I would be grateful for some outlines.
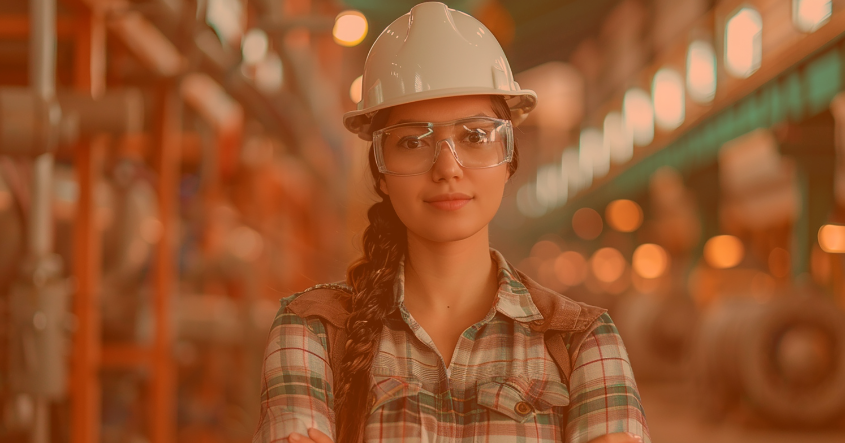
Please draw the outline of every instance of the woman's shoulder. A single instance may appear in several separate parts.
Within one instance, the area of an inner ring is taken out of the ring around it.
[[[279,300],[283,308],[284,307],[300,299],[304,300],[325,297],[329,296],[333,293],[338,293],[338,297],[342,294],[352,294],[352,287],[342,280],[337,282],[317,284],[306,289],[292,294]]]
[[[281,315],[290,314],[306,319],[315,317],[328,322],[337,327],[342,327],[349,313],[348,309],[352,288],[346,282],[339,282],[318,284],[284,298],[280,299],[280,308],[277,317]]]
[[[538,283],[521,271],[515,270],[521,282],[527,290],[533,302],[543,317],[542,326],[537,325],[543,331],[550,329],[565,332],[579,332],[589,329],[595,325],[607,321],[611,321],[607,313],[607,309],[578,301]]]

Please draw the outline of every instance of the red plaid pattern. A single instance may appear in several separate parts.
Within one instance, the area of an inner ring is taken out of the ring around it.
[[[386,320],[372,370],[372,391],[375,395],[365,429],[365,441],[386,443],[435,442],[562,442],[581,443],[612,432],[632,432],[650,441],[644,413],[624,344],[607,313],[594,322],[593,329],[577,350],[571,336],[564,337],[574,365],[569,384],[562,381],[558,368],[545,348],[543,333],[531,330],[529,322],[543,318],[527,291],[498,251],[490,250],[499,267],[499,289],[496,302],[484,320],[466,330],[459,339],[450,367],[446,368],[430,337],[405,309],[403,264],[397,276],[395,310]],[[299,294],[283,299],[266,347],[262,385],[261,419],[253,443],[285,442],[292,431],[305,435],[311,426],[334,437],[332,373],[328,363],[326,330],[319,319],[303,319],[285,309]]]

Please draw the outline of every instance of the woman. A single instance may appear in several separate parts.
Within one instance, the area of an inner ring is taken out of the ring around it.
[[[479,21],[437,2],[421,3],[388,27],[375,42],[365,64],[363,104],[343,118],[347,128],[372,142],[369,159],[376,192],[383,199],[368,210],[370,224],[364,235],[364,257],[349,267],[345,284],[321,285],[282,300],[265,352],[261,420],[253,442],[329,443],[445,441],[640,442],[649,440],[646,422],[625,349],[611,320],[602,309],[576,303],[537,285],[510,265],[501,254],[489,247],[487,227],[500,205],[506,183],[516,170],[518,157],[512,127],[536,105],[535,93],[518,88],[499,44]]]

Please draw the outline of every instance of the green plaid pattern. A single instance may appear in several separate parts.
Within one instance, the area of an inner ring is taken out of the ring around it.
[[[404,265],[401,261],[395,284],[395,309],[386,319],[372,369],[372,390],[375,400],[371,405],[364,436],[366,442],[396,443],[425,442],[564,442],[581,443],[609,433],[629,431],[650,442],[645,416],[624,345],[610,317],[603,313],[577,351],[572,349],[571,333],[564,338],[571,355],[577,352],[569,385],[562,381],[557,366],[545,348],[543,334],[529,328],[529,322],[543,318],[527,290],[498,251],[490,250],[498,266],[499,289],[496,303],[484,319],[466,330],[459,339],[450,367],[446,368],[432,340],[404,306]],[[285,442],[292,431],[305,435],[312,426],[333,437],[335,430],[332,387],[333,376],[328,360],[326,331],[320,319],[302,319],[285,308],[299,293],[281,300],[281,306],[272,327],[265,352],[260,422],[253,443]]]

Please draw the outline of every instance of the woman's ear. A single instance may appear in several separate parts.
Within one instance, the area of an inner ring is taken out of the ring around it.
[[[384,194],[389,195],[388,189],[386,183],[384,176],[383,175],[377,180],[379,181],[378,186],[379,184],[379,188]]]

